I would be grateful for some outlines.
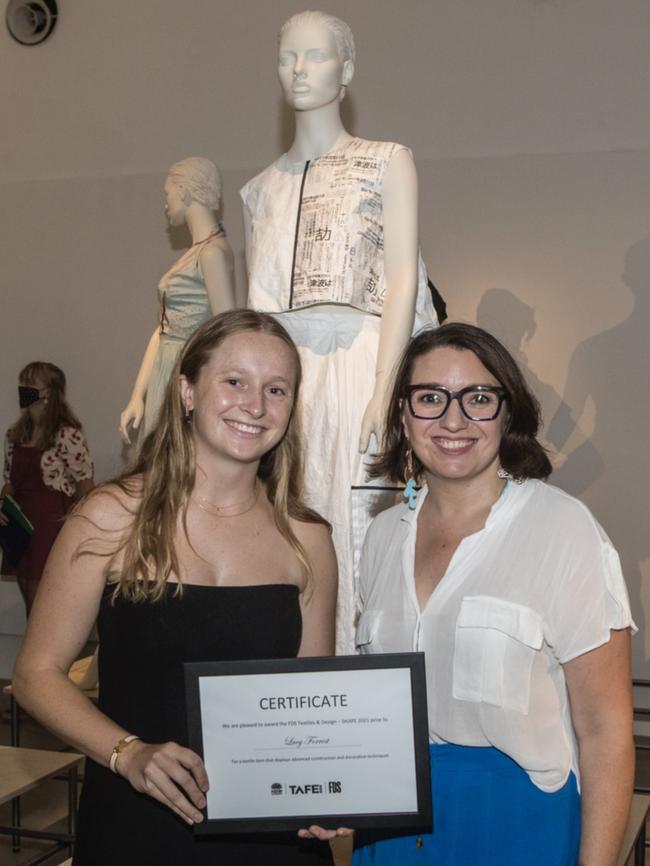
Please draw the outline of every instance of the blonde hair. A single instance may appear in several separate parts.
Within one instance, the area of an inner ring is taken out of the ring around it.
[[[319,10],[307,10],[293,15],[286,20],[279,31],[279,41],[289,28],[296,24],[309,23],[324,24],[330,31],[334,38],[339,58],[343,62],[350,60],[353,64],[355,60],[355,46],[353,34],[348,24],[338,17]]]
[[[300,361],[296,347],[283,327],[270,315],[249,310],[233,310],[214,317],[203,325],[188,341],[172,373],[157,427],[145,439],[135,465],[115,483],[129,496],[138,495],[139,501],[133,512],[133,520],[125,538],[111,557],[107,566],[107,578],[117,581],[113,597],[122,596],[135,601],[160,600],[169,577],[173,574],[179,579],[178,591],[181,591],[179,563],[174,538],[180,513],[184,532],[187,538],[186,518],[189,498],[195,482],[195,454],[191,425],[184,420],[185,410],[180,395],[179,378],[182,374],[190,383],[194,383],[216,349],[230,336],[241,332],[261,333],[279,337],[290,349],[294,360],[296,379],[293,409],[285,435],[277,445],[261,458],[258,476],[273,507],[276,526],[293,550],[301,564],[309,587],[312,571],[304,549],[291,527],[290,518],[307,522],[327,524],[321,517],[303,504],[300,496],[302,468],[297,400],[301,375]],[[119,570],[116,566],[118,553],[122,554]]]
[[[168,171],[168,176],[177,186],[187,190],[195,201],[211,209],[218,209],[221,201],[222,185],[220,173],[217,167],[211,160],[201,157],[190,157],[174,163]]]

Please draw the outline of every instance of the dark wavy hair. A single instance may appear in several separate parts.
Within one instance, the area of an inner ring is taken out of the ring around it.
[[[471,351],[507,392],[506,405],[508,414],[499,449],[500,465],[516,479],[532,478],[545,479],[551,474],[552,467],[546,452],[536,438],[541,420],[539,403],[530,390],[516,362],[506,348],[490,333],[473,325],[451,322],[434,329],[428,329],[414,336],[405,349],[398,368],[387,412],[382,450],[369,471],[372,477],[388,476],[395,481],[406,482],[405,476],[407,443],[402,424],[403,403],[416,359],[438,348],[446,347]],[[416,477],[422,472],[423,464],[413,453],[413,467]]]
[[[66,378],[64,372],[57,366],[49,362],[37,361],[26,365],[19,373],[19,385],[34,386],[39,381],[42,387],[47,388],[47,403],[41,419],[36,429],[29,411],[22,411],[20,417],[8,431],[8,438],[14,444],[24,444],[33,441],[34,446],[39,450],[44,451],[54,446],[57,433],[61,427],[70,427],[81,430],[82,425],[66,401]]]

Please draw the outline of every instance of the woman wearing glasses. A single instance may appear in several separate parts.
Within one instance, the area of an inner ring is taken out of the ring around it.
[[[407,482],[406,502],[377,516],[367,535],[361,567],[361,609],[356,639],[361,652],[425,651],[434,805],[433,834],[376,839],[358,833],[354,864],[477,864],[506,866],[608,866],[614,864],[625,825],[633,778],[629,642],[633,622],[618,557],[605,533],[583,504],[544,482],[552,467],[536,438],[540,411],[512,357],[490,334],[470,325],[450,324],[414,337],[401,360],[388,412],[385,448],[373,471]]]

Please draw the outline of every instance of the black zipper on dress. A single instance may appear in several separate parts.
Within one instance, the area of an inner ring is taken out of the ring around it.
[[[295,231],[293,254],[292,262],[290,288],[289,305],[289,309],[292,309],[293,303],[293,296],[296,261],[298,241],[303,196],[307,173],[310,163],[309,159],[305,164],[300,189]]]

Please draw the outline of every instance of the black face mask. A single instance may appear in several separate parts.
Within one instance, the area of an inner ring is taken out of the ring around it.
[[[40,398],[40,393],[39,389],[28,386],[18,386],[19,404],[20,408],[23,409],[38,401]]]

